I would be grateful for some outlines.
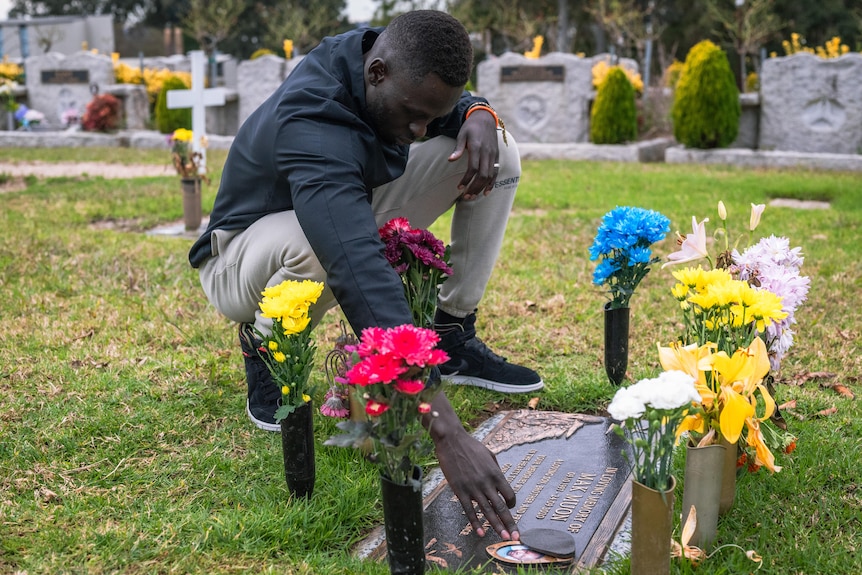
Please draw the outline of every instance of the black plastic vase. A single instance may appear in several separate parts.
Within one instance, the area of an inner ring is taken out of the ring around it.
[[[417,465],[414,469],[413,478],[419,481],[415,486],[410,484],[404,485],[392,482],[388,477],[381,475],[381,490],[383,505],[387,554],[391,575],[422,575],[425,570],[425,550],[423,520],[423,506],[421,486],[422,470]]]
[[[315,458],[312,402],[310,401],[298,407],[280,422],[281,428],[284,469],[286,482],[291,493],[297,497],[311,497],[314,488],[315,478]]]
[[[604,309],[604,325],[605,329],[604,340],[604,363],[606,372],[609,379],[614,385],[620,385],[625,377],[628,360],[630,308],[626,307],[610,309],[610,303],[606,303]]]

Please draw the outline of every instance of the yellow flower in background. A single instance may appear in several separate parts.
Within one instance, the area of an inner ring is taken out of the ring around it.
[[[283,395],[288,395],[290,392],[290,387],[285,385],[286,386],[282,386],[281,390]]]
[[[285,362],[286,357],[284,353],[279,351],[277,351],[273,353],[273,358],[276,362],[281,363]]]
[[[593,65],[592,72],[592,84],[596,90],[605,80],[611,69],[615,67],[620,68],[626,75],[635,90],[639,95],[643,90],[643,81],[640,74],[629,69],[624,66],[620,65],[611,66],[606,60],[600,60]]]
[[[179,128],[174,131],[172,136],[174,140],[187,143],[192,141],[193,137],[193,131],[183,128]]]
[[[291,59],[293,51],[293,41],[290,39],[285,39],[283,42],[283,50],[285,55],[285,59]]]
[[[307,403],[308,402],[312,399],[311,398],[308,394],[302,394],[302,400]]]
[[[799,33],[792,33],[790,41],[785,40],[781,42],[786,55],[791,55],[797,53],[809,53],[825,59],[836,58],[841,56],[850,52],[849,46],[842,43],[839,36],[834,37],[822,46],[812,47],[806,45],[805,41]],[[773,53],[770,57],[776,57]]]
[[[536,59],[540,58],[542,46],[545,38],[541,35],[536,35],[533,40],[533,45],[532,49],[524,54],[526,58],[531,59]]]
[[[270,351],[274,351],[278,350],[278,343],[274,341],[270,341],[268,344]]]

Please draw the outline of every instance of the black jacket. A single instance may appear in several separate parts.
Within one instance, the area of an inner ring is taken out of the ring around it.
[[[372,189],[399,177],[405,170],[409,147],[381,143],[365,116],[364,54],[371,47],[382,29],[364,28],[326,39],[300,61],[280,87],[242,124],[229,151],[208,228],[190,249],[190,264],[197,268],[211,255],[210,238],[213,229],[244,229],[266,214],[293,209],[315,253],[327,273],[327,282],[356,334],[368,326],[390,327],[412,322],[400,279],[386,260],[370,204]],[[479,99],[466,92],[451,114],[428,125],[427,137],[442,135],[456,137],[468,106]]]

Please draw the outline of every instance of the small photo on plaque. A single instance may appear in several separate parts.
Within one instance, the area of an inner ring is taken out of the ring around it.
[[[534,565],[565,565],[571,563],[572,557],[566,558],[555,557],[532,549],[520,543],[509,541],[503,541],[487,546],[486,550],[489,556],[496,561],[510,565],[521,565],[525,566]]]

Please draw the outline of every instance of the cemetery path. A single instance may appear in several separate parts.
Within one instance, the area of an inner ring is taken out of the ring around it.
[[[128,165],[113,163],[89,162],[60,162],[62,163],[31,161],[33,162],[0,162],[0,174],[7,174],[15,177],[32,176],[43,178],[84,176],[109,178],[113,179],[166,176],[175,174],[172,164]]]

